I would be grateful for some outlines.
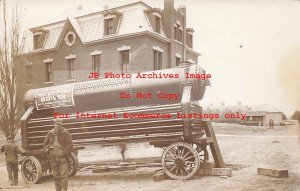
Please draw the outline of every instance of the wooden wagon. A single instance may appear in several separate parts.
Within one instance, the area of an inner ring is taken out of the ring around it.
[[[203,97],[208,80],[184,78],[186,73],[204,74],[203,69],[198,65],[186,65],[180,67],[142,73],[146,74],[177,74],[178,78],[167,78],[145,79],[137,78],[137,74],[132,74],[131,78],[101,79],[29,90],[25,96],[25,103],[26,111],[21,120],[22,147],[26,150],[26,156],[22,163],[21,169],[24,180],[29,183],[37,183],[44,176],[52,174],[48,155],[42,151],[42,144],[48,131],[53,128],[53,119],[61,114],[67,114],[63,120],[63,126],[71,133],[74,144],[74,150],[69,165],[69,176],[75,175],[78,167],[77,149],[91,144],[108,145],[115,145],[127,143],[148,142],[156,147],[164,148],[161,160],[163,171],[172,179],[187,179],[193,176],[207,159],[208,155],[206,147],[209,143],[205,130],[205,121],[200,117],[191,116],[195,113],[200,115],[202,111],[199,102]],[[165,93],[179,94],[179,100],[158,98],[158,94]],[[151,98],[146,99],[134,97],[139,93],[151,95]],[[132,94],[131,98],[121,98],[120,93]],[[182,118],[183,114],[187,117]]]

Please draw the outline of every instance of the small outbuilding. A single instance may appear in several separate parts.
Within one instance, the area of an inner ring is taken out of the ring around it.
[[[242,121],[242,124],[246,125],[257,126],[267,126],[269,125],[269,121],[272,120],[274,121],[274,125],[279,125],[283,122],[282,121],[283,112],[273,106],[265,104],[262,105],[258,105],[250,109],[251,110],[246,113],[246,120]]]

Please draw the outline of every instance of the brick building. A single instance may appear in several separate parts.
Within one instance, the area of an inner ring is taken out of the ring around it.
[[[148,71],[174,67],[182,61],[186,61],[197,63],[200,54],[193,50],[193,28],[186,28],[186,8],[174,9],[174,0],[164,0],[164,10],[157,8],[153,8],[142,2],[138,2],[74,18],[68,18],[65,20],[29,29],[28,33],[25,40],[24,54],[27,58],[26,70],[27,76],[26,82],[29,89],[69,83],[74,82],[90,80],[89,76],[91,72],[98,72],[102,75],[106,72],[122,73]]]

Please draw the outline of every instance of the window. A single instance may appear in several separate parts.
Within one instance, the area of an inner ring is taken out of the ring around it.
[[[43,48],[43,45],[46,38],[46,36],[48,33],[48,31],[40,28],[34,28],[36,29],[32,29],[31,31],[33,35],[33,49],[39,49]]]
[[[127,73],[129,70],[129,50],[123,50],[125,51],[120,51],[121,57],[121,70],[123,73]]]
[[[26,72],[25,70],[26,74],[26,84],[31,84],[32,82],[32,74],[31,76],[32,72],[32,64],[28,65],[26,65]]]
[[[65,41],[68,46],[72,46],[75,42],[76,37],[74,32],[70,32],[66,34]]]
[[[176,57],[178,56],[174,57],[176,58],[176,66],[179,66],[180,64],[180,57]]]
[[[67,34],[67,39],[71,44],[75,39],[74,35],[70,34],[68,36]]]
[[[76,79],[75,78],[75,59],[73,58],[71,59],[67,59],[67,63],[68,75],[68,80]]]
[[[25,70],[27,71],[24,71],[28,74],[32,72],[32,64],[28,64],[28,66],[27,64]]]
[[[174,29],[175,36],[175,40],[178,40],[176,41],[182,42],[182,29],[180,25],[179,24],[175,24]]]
[[[153,50],[154,52],[154,70],[158,70],[162,69],[162,52],[161,52],[157,50]]]
[[[45,82],[53,82],[53,77],[52,66],[52,62],[46,62],[45,65]]]
[[[156,16],[155,17],[155,32],[160,33],[161,31],[161,26],[160,28],[161,21],[160,17]]]
[[[35,35],[34,36],[34,49],[37,49],[42,48],[43,43],[42,40],[42,35],[41,34],[37,34]]]
[[[108,18],[110,19],[105,19],[105,35],[109,35],[114,33],[113,30],[113,23],[114,19],[112,18]]]
[[[187,46],[190,46],[188,47],[193,48],[193,35],[191,34],[187,34]]]
[[[101,62],[101,55],[99,54],[95,55],[92,55],[92,72],[98,72],[98,73],[100,72]]]
[[[29,85],[32,83],[32,78],[31,74],[27,74],[26,77],[26,84]]]

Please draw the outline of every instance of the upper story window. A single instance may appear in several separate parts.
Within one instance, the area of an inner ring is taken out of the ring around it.
[[[75,42],[76,38],[76,36],[74,32],[68,32],[65,37],[65,41],[68,46],[72,46]]]
[[[123,45],[124,46],[120,47],[117,49],[120,53],[120,69],[122,73],[126,73],[129,72],[129,52],[131,48],[131,46],[127,46]]]
[[[31,30],[33,34],[33,47],[34,49],[38,49],[43,48],[43,45],[46,38],[47,31],[43,29],[39,28],[35,28],[37,29],[33,29]]]
[[[175,40],[176,40],[180,42],[182,42],[183,41],[182,34],[183,29],[182,28],[180,24],[178,23],[180,22],[176,22],[176,24],[174,24],[174,33],[175,37],[174,35]]]
[[[114,28],[113,23],[114,19],[112,18],[108,18],[110,19],[105,19],[105,35],[109,35],[114,33],[113,28],[114,30],[113,26]]]
[[[94,73],[98,73],[100,76],[99,72],[100,74],[101,62],[101,57],[102,51],[96,50],[92,52],[90,52],[90,54],[92,57],[92,72]]]
[[[26,73],[31,73],[32,69],[32,63],[28,63],[27,65],[26,63],[25,71],[26,69]]]
[[[193,34],[194,30],[191,28],[187,28],[187,34],[186,38],[187,44],[188,47],[193,48]]]
[[[72,80],[75,79],[75,58],[69,58],[71,59],[67,59],[67,64],[68,76],[68,80]]]
[[[163,49],[161,49],[161,48],[157,46],[153,46],[153,68],[154,70],[158,70],[162,69],[162,57]]]
[[[49,62],[45,62],[45,82],[53,82],[53,74],[52,67],[52,63],[50,60]]]
[[[120,20],[120,18],[122,14],[123,13],[121,13],[117,11],[109,11],[104,14],[104,35],[108,35],[115,34]]]
[[[27,85],[31,85],[32,83],[32,75],[31,74],[27,74],[26,77],[26,83]]]
[[[180,64],[180,59],[182,58],[175,56],[176,60],[176,66],[179,66]]]
[[[161,52],[157,50],[153,50],[154,56],[154,70],[158,70],[162,69],[162,52]]]
[[[101,54],[95,54],[97,55],[92,55],[92,72],[96,72],[98,73],[100,72],[101,62]]]
[[[26,76],[26,84],[28,85],[32,83],[32,63],[28,64],[26,64],[26,70],[25,68]]]
[[[162,32],[162,15],[163,13],[161,9],[157,8],[151,8],[144,10],[144,11],[148,18],[151,26],[153,30],[153,32],[155,32],[161,34]]]
[[[34,36],[34,49],[37,49],[42,48],[43,43],[42,40],[42,35],[41,34],[37,34],[35,35]]]
[[[124,51],[120,51],[121,57],[121,69],[122,73],[126,73],[129,72],[129,50],[122,50]]]
[[[187,46],[191,48],[193,48],[193,35],[191,34],[187,34]]]
[[[161,31],[161,18],[159,16],[155,16],[155,32],[160,33]]]

